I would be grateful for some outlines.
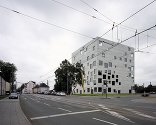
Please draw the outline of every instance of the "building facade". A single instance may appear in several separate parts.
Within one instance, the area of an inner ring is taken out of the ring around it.
[[[100,93],[106,93],[104,92],[111,93],[133,93],[132,89],[134,85],[134,48],[124,45],[120,44],[116,46],[115,46],[117,43],[101,38],[97,37],[73,53],[72,54],[72,63],[74,64],[78,62],[82,63],[83,64],[85,73],[84,78],[84,87],[77,85],[73,93],[77,93],[81,94],[82,93],[88,94],[95,93],[93,94]]]
[[[0,75],[0,95],[5,95],[6,91],[6,82]]]
[[[26,83],[24,89],[23,88],[22,93],[28,94],[32,94],[33,92],[33,91],[32,87],[33,89],[36,84],[36,83],[32,81],[28,81],[30,82]]]

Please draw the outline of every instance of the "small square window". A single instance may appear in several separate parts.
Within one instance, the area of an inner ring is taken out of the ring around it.
[[[108,88],[108,92],[111,92],[111,88]]]
[[[98,75],[102,75],[102,70],[98,70]]]
[[[94,87],[94,92],[97,92],[97,87]]]
[[[106,79],[106,75],[104,73],[103,75],[103,79]]]
[[[108,68],[108,63],[104,63],[104,68]]]
[[[127,58],[123,59],[126,61],[124,62],[127,62]]]
[[[98,83],[102,83],[102,78],[98,78]]]
[[[118,82],[118,79],[116,79],[116,82]]]
[[[107,73],[107,70],[105,70],[105,73]]]
[[[111,70],[108,70],[108,74],[111,75]]]
[[[118,75],[116,75],[116,78],[118,78]]]
[[[109,62],[109,67],[112,67],[112,62]]]
[[[112,85],[115,85],[115,81],[112,81]]]
[[[110,79],[110,76],[108,76],[108,79]]]
[[[102,87],[98,87],[98,92],[102,92]]]
[[[114,78],[114,75],[112,73],[112,78]]]
[[[87,88],[87,92],[90,92],[90,88]]]
[[[102,66],[103,65],[103,61],[99,60],[99,66]]]
[[[119,85],[121,85],[121,82],[119,82]]]
[[[103,51],[102,53],[102,57],[105,57],[105,53]]]
[[[89,59],[89,55],[87,58],[87,62]]]

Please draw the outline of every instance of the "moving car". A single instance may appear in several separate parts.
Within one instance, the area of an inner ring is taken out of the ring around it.
[[[11,93],[9,97],[9,99],[18,99],[18,94],[16,93]]]

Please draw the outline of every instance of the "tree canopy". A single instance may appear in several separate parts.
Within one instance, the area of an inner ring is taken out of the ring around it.
[[[62,91],[68,93],[66,94],[70,94],[72,91],[72,86],[76,86],[77,84],[82,85],[83,80],[83,76],[82,78],[83,74],[84,76],[83,65],[79,63],[74,64],[76,65],[71,64],[68,60],[65,59],[60,65],[60,67],[55,71],[55,75],[56,79],[55,78],[55,83],[54,87],[55,91]]]
[[[0,62],[0,74],[5,80],[6,81],[12,83],[16,80],[16,74],[15,73],[17,70],[16,66],[12,63],[2,61],[1,59]]]

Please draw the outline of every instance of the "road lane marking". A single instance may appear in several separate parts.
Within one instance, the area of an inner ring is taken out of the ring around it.
[[[102,109],[111,110],[105,106],[101,104],[98,104],[98,107],[99,105]]]
[[[95,118],[92,119],[99,121],[113,125],[119,125],[117,124],[103,120]]]
[[[88,111],[76,112],[69,113],[61,114],[51,115],[47,116],[43,116],[30,118],[32,120],[42,119],[49,118],[57,117],[70,115],[79,114],[89,113],[94,112],[98,112],[102,110],[90,110],[92,111]]]
[[[48,106],[50,106],[50,105],[46,103],[42,103]]]
[[[69,112],[73,112],[72,111],[61,108],[58,108],[58,109]]]
[[[145,114],[134,110],[133,109],[123,108],[124,109],[128,111],[130,111],[140,116],[152,119],[156,119],[156,117],[155,117],[148,115]]]
[[[107,112],[111,115],[113,116],[121,119],[129,122],[134,123],[134,122],[127,118],[123,116],[116,112],[108,110],[105,111]]]

